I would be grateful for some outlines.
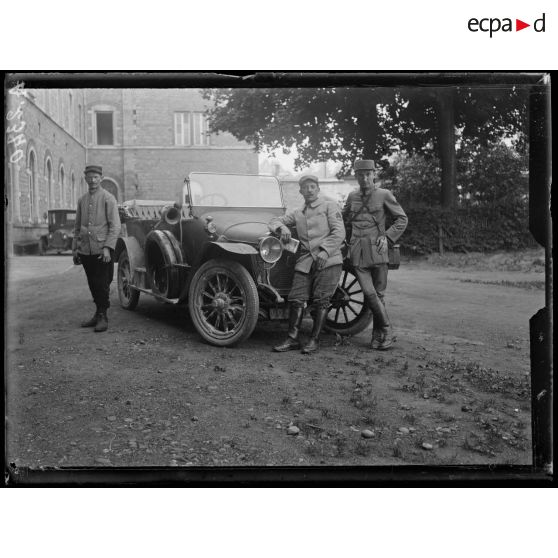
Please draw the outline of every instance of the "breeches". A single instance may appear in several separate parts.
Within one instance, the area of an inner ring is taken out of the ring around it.
[[[295,272],[289,296],[289,300],[293,306],[302,307],[311,299],[315,308],[328,308],[332,297],[337,287],[343,266],[340,264],[325,268],[319,271],[314,271],[310,273]]]
[[[381,264],[369,268],[355,267],[355,274],[359,281],[365,296],[373,297],[377,296],[383,303],[386,287],[387,287],[388,265],[387,263]]]
[[[107,310],[110,306],[109,296],[110,290],[110,285],[113,279],[114,269],[114,262],[105,263],[101,260],[98,255],[88,255],[80,254],[80,258],[86,274],[88,283],[94,302],[99,310]]]

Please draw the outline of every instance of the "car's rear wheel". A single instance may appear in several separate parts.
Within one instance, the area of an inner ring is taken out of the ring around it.
[[[331,305],[328,311],[325,327],[328,331],[345,336],[356,335],[368,327],[372,320],[372,314],[365,302],[364,295],[360,284],[357,278],[349,268],[344,268],[337,288],[331,300]]]
[[[257,323],[259,310],[259,300],[256,284],[248,271],[238,262],[227,260],[214,259],[203,264],[195,274],[189,289],[189,310],[192,321],[197,330],[206,341],[217,346],[229,346],[242,342],[251,335]]]
[[[118,264],[117,280],[118,294],[121,306],[126,309],[131,310],[135,309],[139,300],[140,292],[132,286],[132,276],[128,253],[124,249],[119,257]]]

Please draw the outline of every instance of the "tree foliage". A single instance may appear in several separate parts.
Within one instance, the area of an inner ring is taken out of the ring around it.
[[[213,107],[208,112],[211,130],[215,132],[225,131],[233,134],[236,138],[253,144],[257,151],[281,149],[288,154],[294,144],[298,154],[294,164],[298,167],[318,161],[332,160],[343,162],[342,172],[348,172],[355,157],[373,157],[377,159],[388,155],[393,146],[382,125],[385,117],[377,107],[394,101],[394,90],[363,88],[295,88],[263,89],[214,89],[205,91],[205,97],[212,101]]]
[[[456,146],[461,143],[482,147],[504,138],[511,138],[521,146],[525,144],[527,124],[527,89],[519,87],[464,87],[368,87],[208,89],[203,95],[213,103],[208,112],[211,131],[232,133],[237,139],[252,143],[257,151],[281,149],[287,154],[295,144],[298,156],[295,161],[297,167],[328,159],[343,163],[339,174],[348,173],[357,157],[373,158],[384,167],[389,166],[389,156],[401,152],[439,158],[440,184],[442,195],[429,201],[435,203],[439,199],[443,205],[451,205],[457,197],[456,162]]]
[[[457,187],[460,206],[469,206],[488,205],[496,203],[521,203],[526,204],[528,192],[528,158],[506,143],[500,142],[484,146],[476,146],[463,142],[457,153]],[[428,204],[436,197],[440,189],[440,163],[438,157],[416,153],[412,155],[397,155],[391,158],[391,164],[380,173],[380,179],[385,187],[391,189],[405,207],[421,204]]]

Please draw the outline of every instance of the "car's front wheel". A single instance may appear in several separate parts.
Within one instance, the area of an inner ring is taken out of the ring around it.
[[[118,261],[117,284],[119,300],[121,305],[124,309],[133,310],[137,305],[139,300],[140,292],[132,286],[132,276],[128,253],[124,249],[120,255]]]
[[[197,330],[206,341],[217,346],[229,346],[242,342],[251,335],[257,323],[259,311],[259,300],[256,284],[247,269],[237,262],[228,260],[213,259],[202,265],[194,275],[189,291],[189,310],[192,321]]]
[[[341,277],[336,290],[331,300],[331,305],[328,311],[325,327],[328,331],[345,336],[356,335],[365,329],[372,322],[372,314],[365,302],[363,292],[357,277],[353,274],[350,268],[344,267]]]

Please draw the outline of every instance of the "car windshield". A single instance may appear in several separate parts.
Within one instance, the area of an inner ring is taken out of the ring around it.
[[[75,221],[76,215],[75,211],[70,212],[53,212],[49,214],[49,218],[50,224],[57,228],[70,228],[75,225]]]
[[[228,207],[248,207],[279,208],[283,206],[279,181],[274,177],[270,176],[191,173],[189,177],[190,182],[189,187],[192,205],[197,206]]]

